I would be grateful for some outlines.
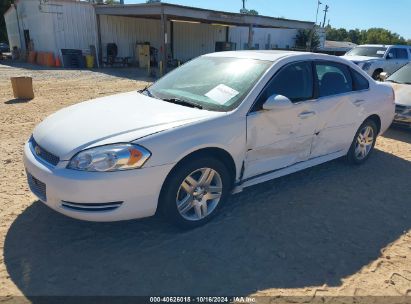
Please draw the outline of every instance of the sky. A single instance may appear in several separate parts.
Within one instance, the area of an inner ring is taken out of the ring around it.
[[[410,23],[411,5],[411,0],[320,0],[323,4],[318,15],[318,20],[323,20],[325,3],[330,6],[326,23],[330,20],[330,25],[337,28],[342,27],[348,29],[367,29],[373,27],[382,27],[397,33],[407,39],[411,39],[411,27]],[[246,5],[246,9],[255,9],[262,15],[309,21],[315,21],[316,16],[317,0],[247,0]],[[162,2],[184,5],[231,12],[239,12],[242,6],[242,0],[163,0]],[[143,3],[146,1],[138,0],[125,0],[125,4],[138,3]]]

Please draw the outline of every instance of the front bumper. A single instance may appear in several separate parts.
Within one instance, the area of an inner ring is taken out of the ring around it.
[[[166,177],[171,170],[174,164],[117,172],[85,172],[66,169],[67,161],[62,161],[56,167],[46,164],[34,156],[30,148],[30,144],[26,143],[24,150],[24,164],[28,175],[30,188],[46,205],[58,212],[77,219],[92,221],[117,221],[148,217],[155,214],[161,189]],[[38,194],[40,189],[44,195]]]
[[[396,113],[394,119],[393,124],[400,126],[409,127],[411,127],[411,115],[407,115],[398,113]]]

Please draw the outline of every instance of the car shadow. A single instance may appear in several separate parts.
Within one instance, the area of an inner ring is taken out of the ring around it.
[[[344,278],[353,274],[379,257],[383,248],[397,239],[411,227],[411,210],[408,199],[411,195],[407,177],[411,176],[411,163],[393,155],[376,150],[367,163],[361,166],[352,166],[338,160],[252,187],[232,197],[214,220],[203,227],[190,231],[180,231],[158,218],[112,223],[93,223],[77,221],[56,213],[40,202],[35,202],[16,218],[5,237],[4,262],[11,278],[21,291],[35,302],[38,295],[181,295],[244,295],[270,288],[293,288],[324,285],[339,286]]]
[[[411,144],[411,128],[409,129],[407,129],[403,127],[396,126],[392,126],[383,134],[383,138],[384,137],[392,139],[399,141],[405,142]]]

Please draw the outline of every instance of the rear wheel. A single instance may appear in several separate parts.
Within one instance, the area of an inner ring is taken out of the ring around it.
[[[225,200],[229,192],[231,185],[231,178],[227,169],[223,163],[218,160],[211,158],[196,159],[179,164],[173,171],[167,179],[163,188],[160,199],[160,207],[164,216],[173,223],[182,228],[194,228],[204,224],[213,218]]]
[[[359,164],[363,163],[368,159],[374,148],[378,134],[378,130],[376,125],[373,120],[368,119],[361,125],[356,134],[349,151],[347,155],[347,159],[352,163]]]

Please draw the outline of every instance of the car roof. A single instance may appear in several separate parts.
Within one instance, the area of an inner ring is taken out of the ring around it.
[[[388,47],[386,48],[391,47],[399,47],[410,48],[410,46],[406,45],[391,45],[375,44],[366,44],[362,45],[358,45],[357,47]]]
[[[252,59],[268,61],[276,62],[280,59],[288,57],[294,57],[298,60],[329,60],[337,62],[342,62],[346,63],[346,60],[336,56],[332,55],[323,54],[307,52],[291,51],[264,50],[263,50],[250,50],[246,51],[232,51],[211,53],[203,56],[215,57],[232,58]]]

